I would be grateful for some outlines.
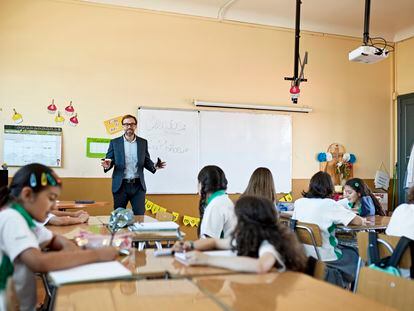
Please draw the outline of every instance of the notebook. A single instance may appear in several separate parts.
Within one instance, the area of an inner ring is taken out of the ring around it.
[[[100,281],[104,280],[121,279],[129,278],[132,276],[132,272],[126,268],[120,263],[117,261],[113,261],[109,262],[97,263],[88,264],[68,269],[50,272],[48,273],[49,277],[56,286],[60,286],[66,284],[86,282]]]
[[[180,226],[176,223],[172,221],[164,221],[160,222],[155,222],[135,223],[129,227],[131,231],[174,231],[178,229],[179,227]]]
[[[237,256],[238,255],[234,252],[230,250],[217,250],[215,251],[208,251],[202,252],[205,254],[211,256],[233,257]],[[175,252],[174,255],[176,260],[185,265],[189,265],[189,264],[186,257],[186,252]]]

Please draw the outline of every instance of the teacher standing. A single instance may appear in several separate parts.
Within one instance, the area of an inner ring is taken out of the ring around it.
[[[122,124],[124,131],[124,135],[120,137],[111,140],[106,156],[101,163],[105,173],[114,167],[112,178],[112,190],[114,202],[114,209],[121,207],[126,208],[128,201],[131,202],[132,208],[135,215],[143,215],[145,211],[145,200],[146,188],[143,170],[144,168],[153,173],[165,167],[165,163],[159,159],[155,165],[151,160],[149,155],[147,141],[134,133],[137,127],[137,119],[131,115],[125,115],[122,119]]]

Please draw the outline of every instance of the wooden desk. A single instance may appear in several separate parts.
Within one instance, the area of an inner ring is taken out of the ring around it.
[[[80,231],[88,231],[92,233],[101,234],[110,234],[110,233],[106,226],[105,226],[101,224],[95,224],[91,225],[86,223],[85,224],[81,224],[65,226],[60,226],[46,225],[46,228],[50,230],[56,235],[62,235],[69,239],[73,239],[76,235],[78,235]]]
[[[386,216],[379,216],[375,215],[377,216],[369,216],[364,218],[371,223],[361,226],[352,225],[344,226],[341,225],[336,227],[338,228],[336,229],[347,232],[364,231],[370,231],[374,230],[376,231],[381,230],[385,230],[387,227],[391,218],[392,217]]]
[[[220,303],[228,310],[244,311],[253,310],[260,311],[287,310],[351,310],[355,311],[359,310],[363,311],[370,310],[393,310],[393,309],[352,293],[310,277],[304,274],[292,272],[286,272],[284,273],[270,273],[261,275],[243,274],[220,276],[200,277],[191,279],[201,290]]]
[[[72,209],[81,209],[90,208],[105,207],[109,205],[110,204],[109,202],[99,201],[93,203],[85,204],[79,204],[74,202],[76,201],[57,201],[57,208],[61,210]]]
[[[174,259],[174,256],[161,256],[155,257],[153,248],[141,251],[135,250],[130,250],[134,253],[124,258],[119,261],[126,266],[135,275],[141,277],[152,277],[150,278],[162,277],[179,278],[212,275],[220,275],[233,274],[237,273],[231,270],[205,266],[187,266]]]
[[[181,279],[179,280],[151,280],[129,281],[106,282],[86,284],[70,285],[64,286],[58,289],[55,307],[56,310],[62,310],[67,311],[71,310],[84,311],[96,310],[99,311],[125,310],[168,311],[197,310],[204,311],[214,311],[223,310],[215,301],[211,299],[189,280]]]

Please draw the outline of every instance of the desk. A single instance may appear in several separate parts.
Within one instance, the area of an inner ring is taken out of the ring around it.
[[[205,266],[187,266],[174,259],[174,256],[161,256],[155,257],[153,248],[141,251],[136,250],[131,250],[131,255],[120,259],[120,262],[132,272],[135,276],[155,278],[164,277],[177,278],[201,276],[212,275],[220,275],[233,274],[238,273],[231,270]]]
[[[214,311],[223,310],[215,301],[211,299],[189,280],[181,279],[179,280],[151,280],[129,281],[104,282],[98,283],[70,285],[64,286],[58,289],[55,307],[56,310],[67,310],[88,311],[92,310],[103,311],[123,310],[170,311],[194,310],[207,311]]]
[[[57,201],[56,204],[57,204],[57,208],[61,210],[72,209],[81,209],[90,208],[105,207],[109,205],[109,202],[102,201],[98,201],[93,203],[87,204],[79,204],[74,202],[76,201]]]
[[[377,311],[382,310],[395,310],[361,296],[357,295],[334,286],[312,278],[304,274],[292,272],[286,272],[284,273],[270,273],[261,275],[245,274],[241,274],[222,276],[199,277],[192,280],[200,289],[222,304],[226,309],[239,311],[250,310],[264,311],[285,310],[349,310],[358,311],[373,310]]]
[[[110,234],[110,233],[106,226],[105,226],[101,224],[91,224],[85,223],[83,224],[72,225],[66,226],[60,226],[46,225],[45,227],[51,231],[56,235],[61,235],[69,239],[74,239],[74,237],[78,235],[80,231],[87,231],[92,233],[101,234]]]
[[[387,227],[391,218],[392,217],[386,216],[379,216],[375,215],[377,216],[369,216],[365,218],[366,220],[370,222],[369,224],[361,226],[351,225],[346,226],[338,225],[336,229],[347,232],[364,231],[372,231],[385,230]]]

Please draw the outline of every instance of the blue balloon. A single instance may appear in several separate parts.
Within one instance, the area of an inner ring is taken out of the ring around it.
[[[356,156],[354,154],[350,154],[350,157],[349,162],[351,163],[355,163],[356,161]]]
[[[318,161],[321,162],[326,162],[327,160],[326,153],[324,152],[322,152],[318,154],[317,157]]]

